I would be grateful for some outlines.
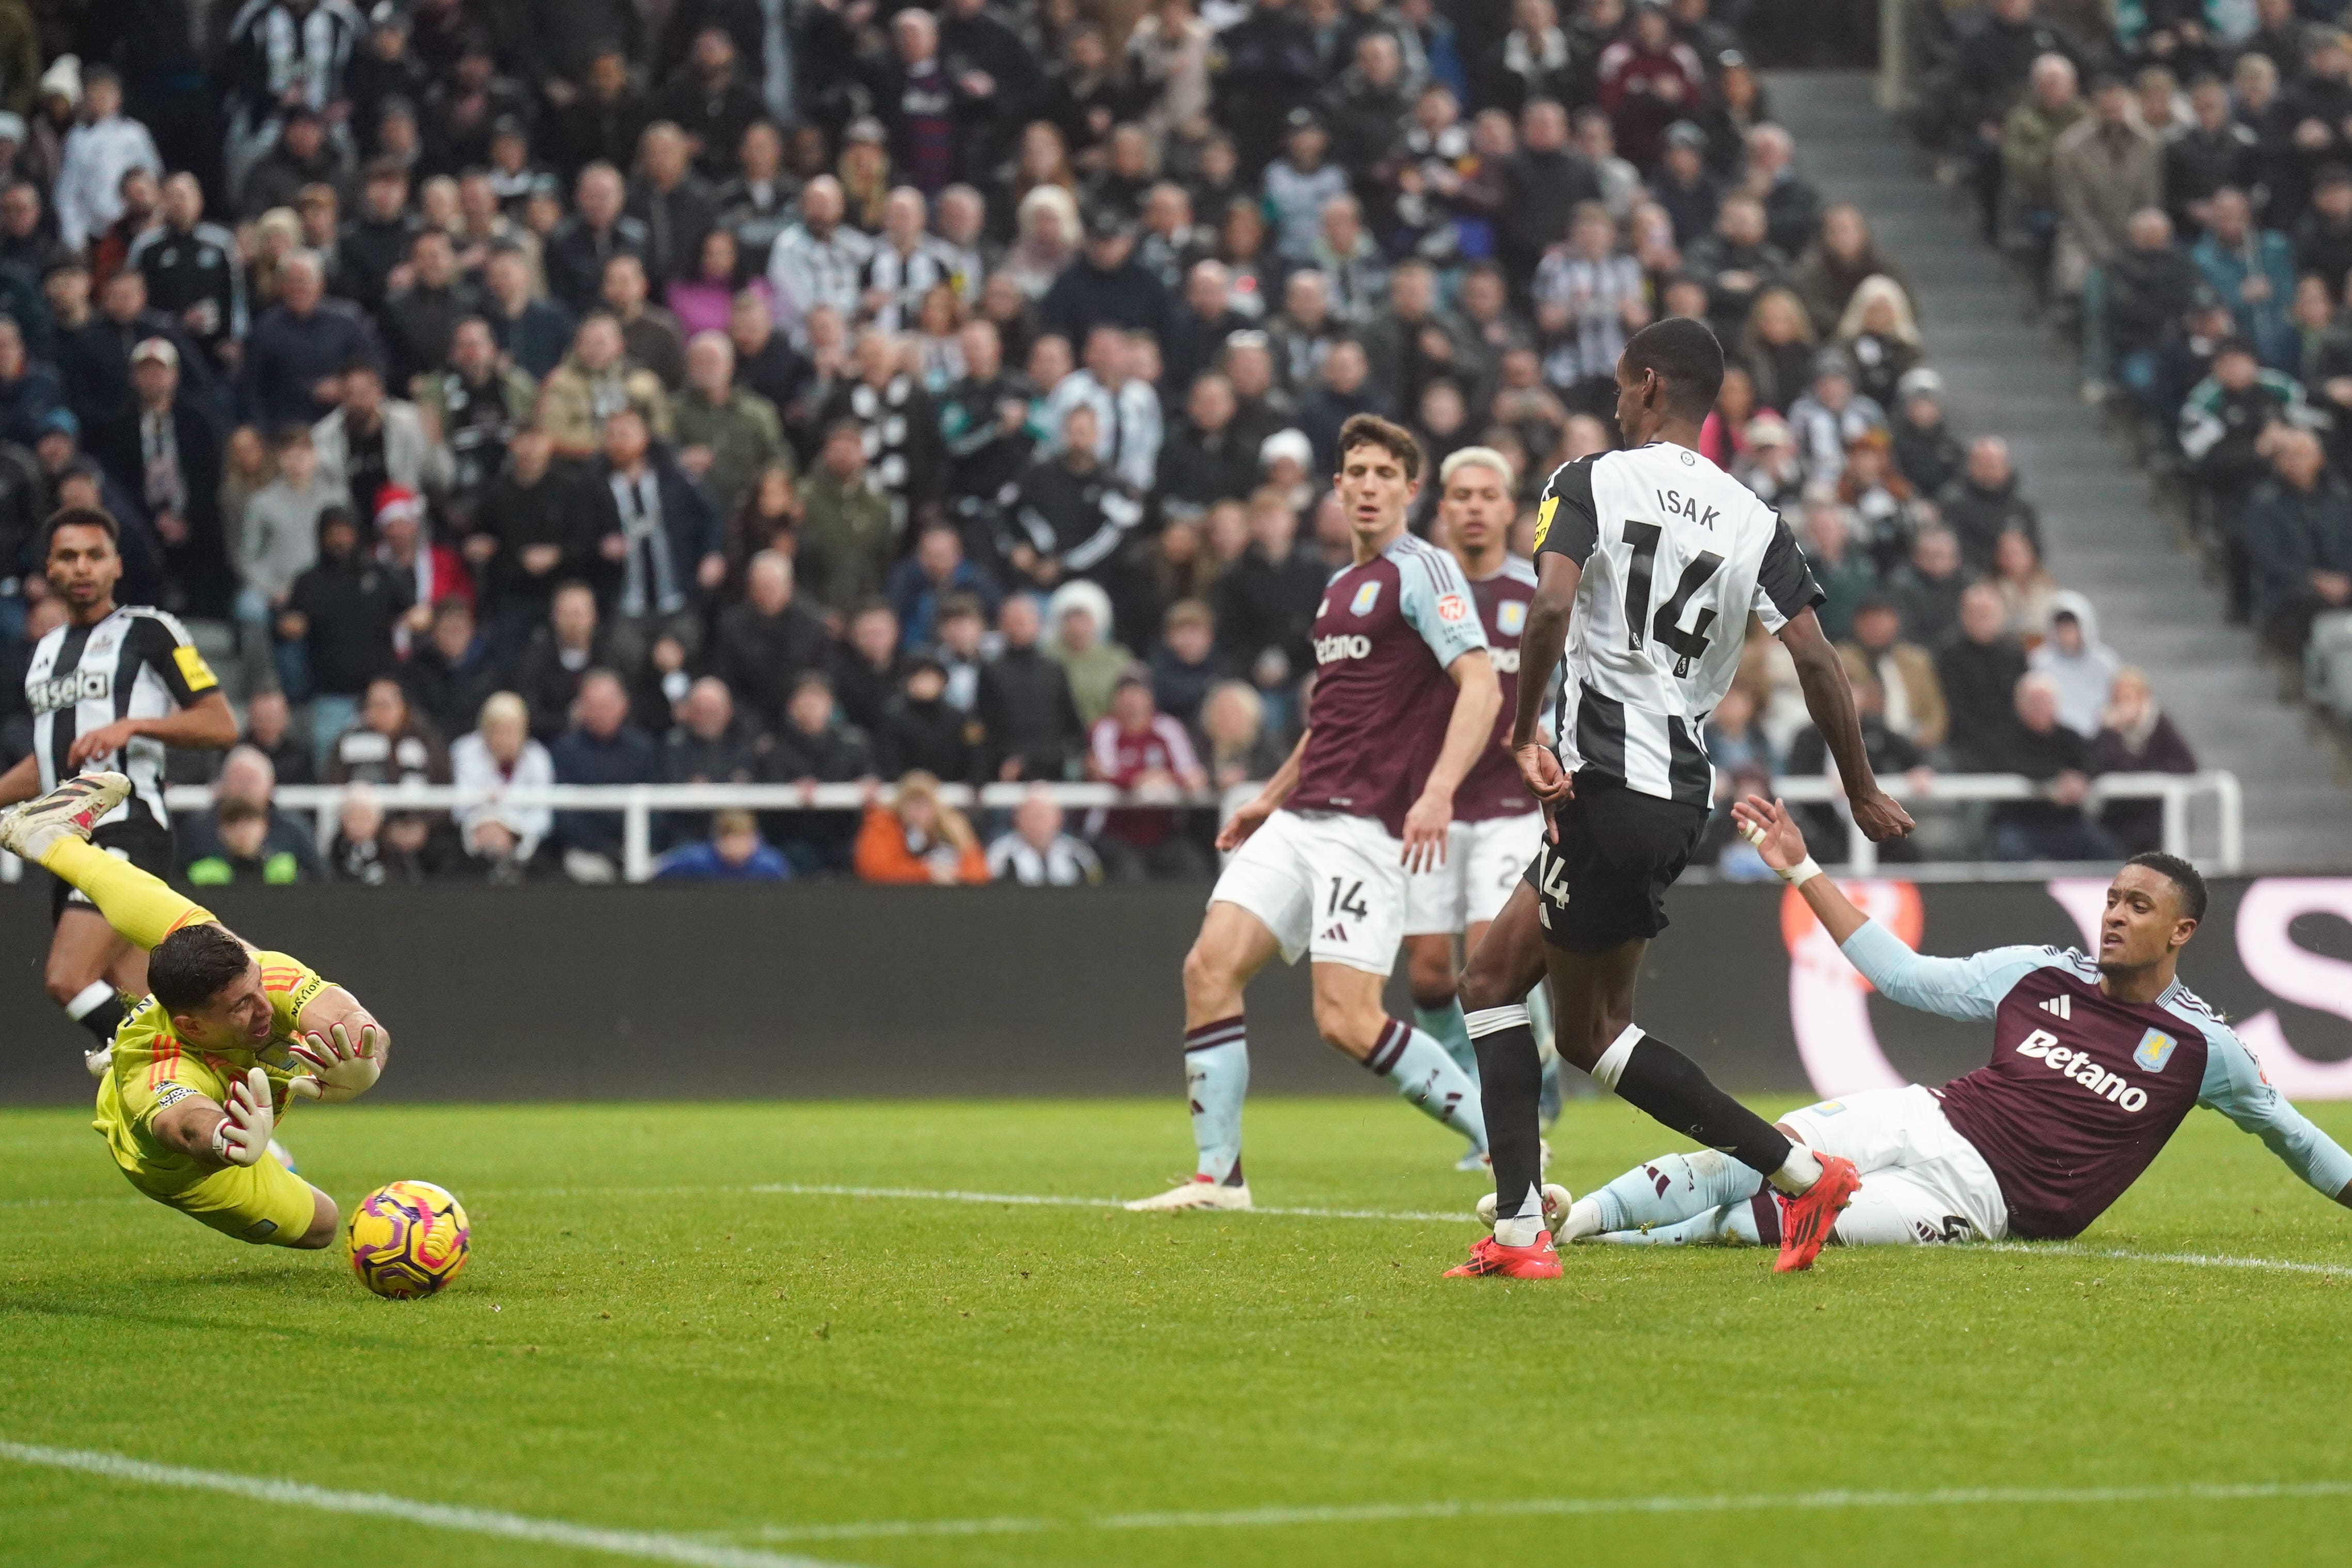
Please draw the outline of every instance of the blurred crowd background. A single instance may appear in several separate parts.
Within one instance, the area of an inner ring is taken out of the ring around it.
[[[2345,465],[2352,451],[2352,40],[2339,0],[1989,1],[1975,9],[1912,5],[1907,12],[1920,106],[1915,127],[1950,186],[1970,193],[1986,242],[2000,246],[2029,277],[2049,319],[2080,343],[2082,396],[2128,426],[2158,477],[2185,494],[2195,532],[2226,583],[2231,619],[2252,625],[2289,674],[2304,664],[2316,622],[2328,644],[2352,647],[2352,502]],[[2352,712],[2352,691],[2332,699]]]
[[[2048,785],[2041,800],[1927,811],[1907,854],[2075,860],[2154,842],[2153,802],[2084,806],[2098,773],[2195,768],[2148,685],[2101,641],[2096,607],[2051,579],[2031,486],[1997,434],[1951,429],[1906,274],[1857,206],[1808,182],[1748,49],[1828,59],[1870,34],[1875,5],[1737,0],[1283,0],[879,7],[870,0],[465,0],[0,3],[0,643],[17,667],[59,616],[34,557],[48,509],[96,502],[123,521],[127,601],[171,609],[211,653],[247,728],[238,751],[175,759],[218,803],[183,824],[184,862],[196,882],[614,875],[621,819],[487,804],[447,819],[348,800],[330,845],[271,800],[277,784],[872,783],[866,810],[665,820],[664,875],[1059,883],[1209,873],[1215,792],[1267,774],[1299,733],[1319,588],[1349,550],[1328,480],[1339,423],[1362,410],[1405,421],[1435,462],[1472,443],[1509,455],[1529,508],[1553,466],[1613,444],[1612,365],[1627,334],[1664,314],[1707,319],[1733,360],[1706,445],[1798,528],[1885,773],[2022,772]],[[2352,393],[2352,346],[2331,325],[2352,258],[2352,178],[2327,153],[2352,132],[2352,50],[2276,0],[2237,38],[2170,5],[1927,5],[1924,139],[1984,203],[1988,232],[2080,305],[2087,392],[2135,400],[2242,567],[2243,608],[2285,643],[2343,594],[2352,546],[2327,405]],[[1760,633],[1707,738],[1727,788],[1825,767],[1784,654]],[[1087,779],[1194,800],[1067,814],[1046,795],[980,817],[941,802],[940,784]],[[19,680],[0,670],[0,750],[30,745]],[[1810,811],[1825,858],[1844,858],[1836,808]],[[1708,858],[1753,871],[1727,833]]]

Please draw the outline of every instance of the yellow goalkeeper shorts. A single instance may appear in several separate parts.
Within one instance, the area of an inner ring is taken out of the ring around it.
[[[251,1243],[293,1246],[309,1231],[316,1213],[312,1186],[267,1156],[254,1166],[226,1166],[188,1186],[171,1188],[143,1183],[137,1172],[125,1169],[126,1178],[143,1194],[236,1239]]]

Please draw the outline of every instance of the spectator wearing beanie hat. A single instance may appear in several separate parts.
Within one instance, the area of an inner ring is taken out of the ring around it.
[[[393,576],[408,602],[396,640],[404,657],[411,641],[429,629],[435,606],[450,597],[470,603],[475,594],[472,578],[456,548],[429,538],[425,504],[414,492],[397,486],[385,486],[378,491],[374,504],[375,559]]]

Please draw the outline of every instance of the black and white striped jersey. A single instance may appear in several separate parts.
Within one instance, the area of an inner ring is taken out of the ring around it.
[[[1711,461],[1681,445],[1657,441],[1635,450],[1605,454],[1563,465],[1549,480],[1538,514],[1536,554],[1564,554],[1582,569],[1563,659],[1555,730],[1559,758],[1569,774],[1612,779],[1638,792],[1704,807],[1711,804],[1712,777],[1700,730],[1737,674],[1749,612],[1773,632],[1822,598],[1793,535],[1776,512]]]
[[[77,770],[67,760],[75,737],[128,717],[164,717],[218,686],[216,679],[177,618],[151,607],[121,606],[94,625],[56,627],[39,641],[29,663],[26,687],[43,792],[79,771],[119,770],[131,779],[134,791],[99,825],[120,823],[138,813],[158,825],[169,826],[163,796],[166,745],[161,740],[141,736],[109,756],[89,758]]]

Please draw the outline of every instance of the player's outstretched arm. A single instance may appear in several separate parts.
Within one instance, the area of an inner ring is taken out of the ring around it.
[[[1732,806],[1735,822],[1769,868],[1798,889],[1851,963],[1885,996],[1900,1005],[1964,1021],[1992,1019],[2000,999],[2025,972],[2053,959],[2054,949],[2023,946],[1990,949],[1965,958],[1931,957],[1916,953],[1891,931],[1866,916],[1822,870],[1808,852],[1801,832],[1782,802],[1750,795]]]
[[[305,1005],[297,1024],[301,1035],[289,1051],[311,1070],[289,1082],[289,1093],[330,1104],[354,1099],[375,1083],[389,1055],[389,1032],[347,991],[338,986],[327,986]]]
[[[184,1154],[215,1165],[253,1166],[266,1157],[274,1129],[274,1113],[267,1075],[257,1066],[242,1079],[232,1080],[227,1106],[199,1093],[189,1092],[154,1115],[151,1126],[158,1140]]]
[[[1302,758],[1311,734],[1311,727],[1303,733],[1290,755],[1255,797],[1236,810],[1222,828],[1216,841],[1217,850],[1226,853],[1236,850],[1283,804],[1297,785]]]
[[[1873,842],[1906,835],[1915,826],[1907,812],[1877,785],[1862,737],[1853,693],[1843,663],[1822,632],[1813,611],[1809,606],[1789,619],[1777,634],[1794,660],[1808,712],[1835,760],[1854,821]]]
[[[2242,1130],[2258,1136],[2275,1155],[2306,1183],[2343,1206],[2352,1208],[2352,1155],[2304,1115],[2264,1078],[2253,1056],[2231,1030],[2208,1030],[2209,1046],[2205,1075],[2200,1090],[2199,1103],[2221,1113]]]
[[[1737,829],[1753,844],[1767,865],[1798,888],[1809,906],[1841,946],[1869,920],[1812,861],[1802,834],[1783,803],[1752,795],[1733,803],[1731,810]]]
[[[1403,860],[1410,871],[1433,870],[1444,864],[1455,789],[1477,760],[1492,736],[1500,704],[1499,683],[1488,653],[1475,648],[1454,658],[1445,670],[1458,689],[1438,758],[1403,822]]]
[[[112,755],[131,740],[142,736],[158,739],[172,747],[200,749],[224,749],[236,743],[239,728],[226,698],[215,689],[174,712],[161,716],[125,718],[78,736],[68,751],[68,766],[77,770],[88,762]]]

